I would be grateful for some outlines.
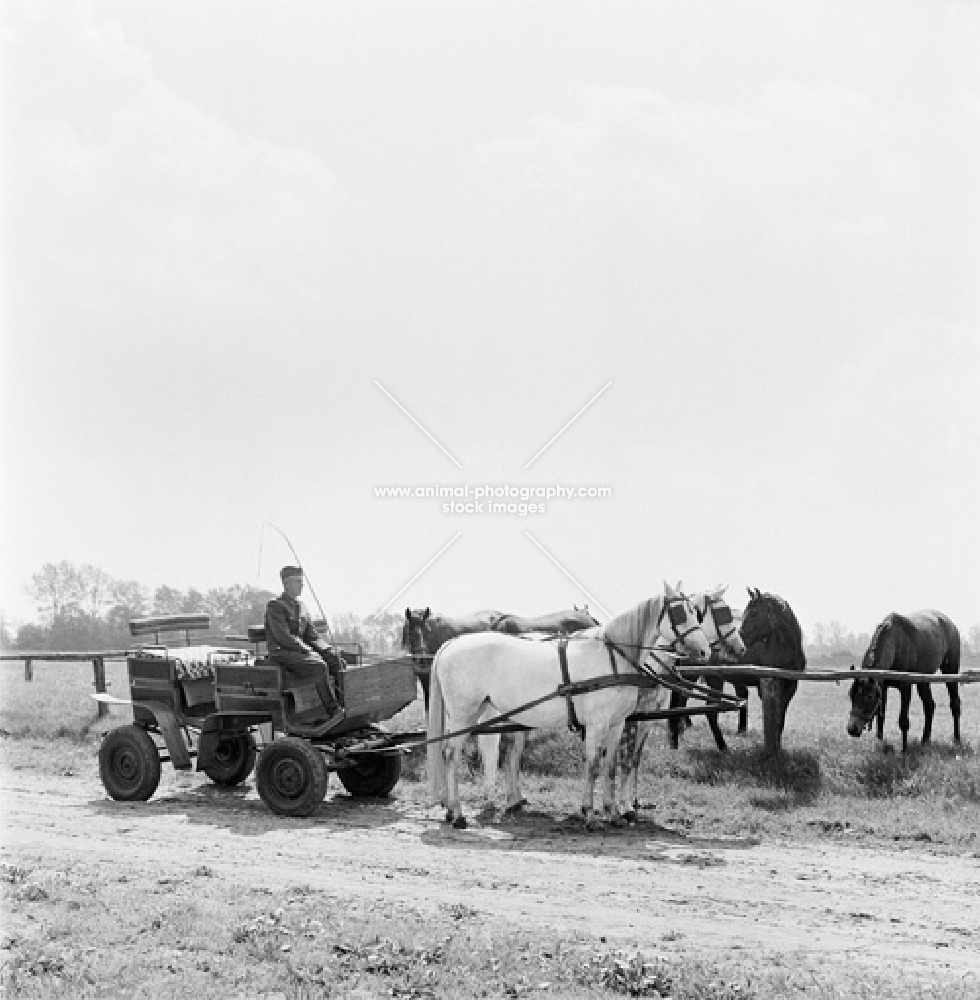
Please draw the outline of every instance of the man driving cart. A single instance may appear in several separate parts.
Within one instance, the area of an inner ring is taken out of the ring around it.
[[[299,599],[304,585],[303,569],[297,566],[285,566],[280,572],[283,588],[283,594],[267,603],[265,619],[266,639],[269,659],[283,668],[284,678],[291,686],[314,684],[323,706],[296,714],[295,721],[305,725],[315,725],[324,732],[339,725],[344,720],[344,711],[337,699],[330,674],[331,669],[338,671],[344,669],[344,661],[339,651],[321,640],[307,608]]]

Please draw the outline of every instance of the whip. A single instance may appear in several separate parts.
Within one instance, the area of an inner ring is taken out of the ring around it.
[[[265,525],[267,525],[275,529],[286,543],[290,550],[298,566],[302,568],[303,563],[286,533],[273,522],[264,521],[260,530],[259,562],[257,576],[261,577],[262,551]],[[333,637],[329,622],[322,605],[315,591],[308,574],[304,568],[304,576],[311,595],[317,604],[321,619],[324,623],[328,636]]]

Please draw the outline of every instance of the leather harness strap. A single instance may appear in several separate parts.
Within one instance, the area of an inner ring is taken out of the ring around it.
[[[567,687],[571,682],[568,668],[567,655],[568,636],[564,633],[560,633],[558,639],[558,653],[563,685]],[[569,731],[575,733],[584,739],[585,735],[585,728],[577,718],[571,694],[566,696],[567,716],[567,724]]]

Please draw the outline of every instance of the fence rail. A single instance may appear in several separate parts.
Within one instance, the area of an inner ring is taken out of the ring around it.
[[[742,677],[749,679],[768,678],[822,682],[845,681],[864,678],[911,683],[951,683],[964,684],[980,682],[980,670],[970,670],[954,674],[933,673],[929,674],[865,669],[817,670],[800,671],[746,664],[733,665],[722,664],[718,665],[696,666],[679,665],[678,669],[685,673],[696,673],[701,676],[720,676],[727,680]]]
[[[798,681],[829,682],[849,681],[864,677],[893,682],[934,684],[943,683],[967,684],[980,682],[980,670],[970,670],[954,674],[927,674],[857,669],[800,671],[746,664],[724,664],[697,666],[678,665],[683,673],[701,676],[717,676],[732,681],[738,678],[749,679],[772,678]],[[105,661],[124,659],[133,651],[125,650],[102,651],[24,651],[0,653],[0,661],[22,660],[24,664],[24,680],[33,681],[33,665],[34,661],[73,662],[91,661],[93,665],[94,686],[97,693],[106,693]],[[105,717],[110,709],[101,700],[98,704],[98,717]]]
[[[130,654],[128,650],[110,650],[106,651],[38,651],[6,652],[0,653],[0,661],[11,661],[22,660],[24,664],[24,679],[28,682],[33,681],[33,665],[35,661],[68,662],[80,662],[91,661],[93,666],[94,686],[97,693],[106,693],[105,661],[124,659]],[[108,715],[110,707],[102,702],[98,702],[98,719]]]

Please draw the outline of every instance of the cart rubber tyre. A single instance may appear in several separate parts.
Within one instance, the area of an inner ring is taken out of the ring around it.
[[[315,746],[298,737],[284,737],[267,746],[259,756],[256,768],[256,783],[260,797],[273,812],[286,816],[308,816],[318,808],[326,794],[329,775],[321,753]]]
[[[161,763],[157,746],[146,730],[139,726],[130,724],[113,730],[104,739],[99,750],[99,764],[101,781],[110,797],[119,801],[147,801],[157,789],[161,776]]]
[[[386,797],[397,783],[400,777],[402,768],[402,755],[371,753],[352,755],[353,766],[341,768],[336,772],[340,782],[351,795],[357,797]]]
[[[220,786],[232,786],[240,784],[252,773],[256,758],[256,745],[251,732],[223,734],[218,742],[214,760],[204,771],[211,781]]]

